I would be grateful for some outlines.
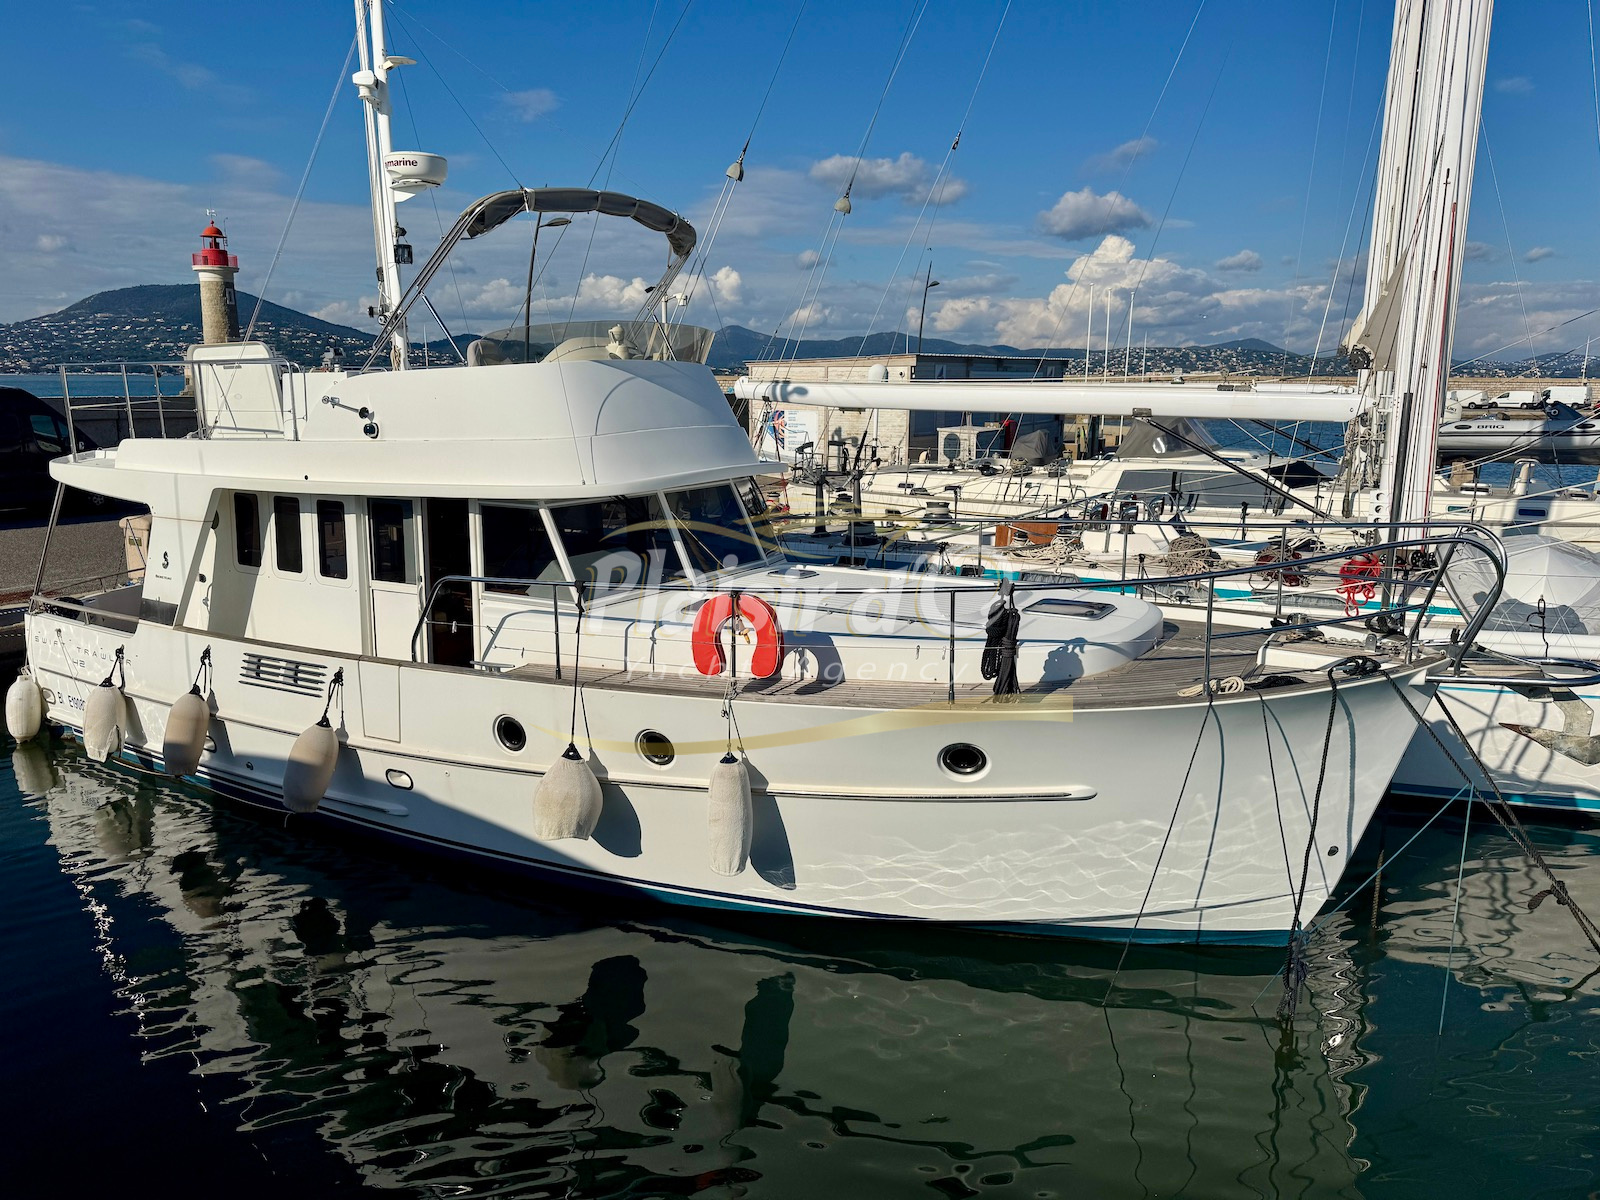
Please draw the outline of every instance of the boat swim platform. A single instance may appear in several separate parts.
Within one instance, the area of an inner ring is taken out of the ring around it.
[[[976,677],[976,669],[955,680],[955,701],[960,708],[1029,702],[1059,708],[1114,708],[1206,703],[1200,684],[1205,668],[1205,628],[1203,622],[1166,620],[1162,640],[1153,651],[1120,667],[1084,678],[1023,687],[1019,693],[1001,699],[994,694],[992,681]],[[741,700],[884,709],[931,708],[949,706],[949,680],[823,680],[814,676],[780,677],[765,679],[741,677],[736,696]],[[1262,670],[1256,665],[1260,647],[1277,630],[1263,629],[1221,639],[1213,638],[1210,675],[1215,681],[1237,676],[1246,682],[1269,675],[1301,677],[1305,687],[1323,684],[1322,667],[1354,654],[1370,653],[1391,667],[1401,664],[1355,645],[1306,640],[1278,642],[1278,647],[1295,651],[1296,664]],[[663,696],[723,698],[728,692],[729,677],[628,669],[583,667],[577,681],[582,687],[639,691]],[[574,667],[567,662],[558,677],[554,663],[520,665],[504,672],[504,677],[574,685]],[[979,656],[978,646],[964,642],[974,669]],[[1293,686],[1279,683],[1274,690]]]

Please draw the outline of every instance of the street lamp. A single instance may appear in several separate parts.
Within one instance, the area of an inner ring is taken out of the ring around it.
[[[919,317],[919,326],[917,352],[920,357],[922,351],[923,335],[928,291],[933,287],[940,286],[940,281],[931,280],[931,260],[927,274],[927,282],[922,290],[921,309]]]
[[[539,231],[545,227],[558,227],[570,225],[572,220],[567,217],[558,217],[546,221],[541,213],[537,218],[530,255],[525,303],[525,332],[524,363],[531,359],[531,297]]]

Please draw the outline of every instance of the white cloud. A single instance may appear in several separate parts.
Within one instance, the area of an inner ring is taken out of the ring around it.
[[[835,155],[812,164],[808,172],[812,179],[842,191],[849,184],[853,198],[872,198],[899,195],[904,202],[918,204],[929,198],[934,175],[927,161],[909,152],[904,152],[896,158],[872,158],[857,160],[854,156]],[[939,205],[956,203],[968,193],[969,186],[965,180],[947,175],[932,192],[932,201]]]
[[[1522,76],[1498,78],[1493,85],[1496,91],[1504,94],[1521,95],[1531,94],[1535,89],[1533,82],[1529,78]]]
[[[808,248],[797,255],[795,261],[797,267],[803,270],[808,270],[816,265],[820,260],[820,255],[816,249]]]
[[[1534,263],[1553,257],[1556,252],[1553,248],[1546,246],[1539,246],[1528,249],[1523,256],[1523,262]]]
[[[68,245],[68,237],[58,234],[44,233],[37,236],[35,243],[38,250],[44,253],[55,253]]]
[[[1258,253],[1250,249],[1243,249],[1236,253],[1217,260],[1215,264],[1216,269],[1227,272],[1257,272],[1262,268],[1263,260]]]
[[[547,88],[536,88],[526,90],[503,93],[502,101],[515,119],[526,123],[535,121],[558,108],[560,104],[559,99],[553,91]]]
[[[277,167],[259,158],[234,154],[221,153],[211,155],[209,161],[228,185],[269,190],[279,185],[282,180],[282,174]]]
[[[1116,190],[1097,195],[1092,188],[1086,187],[1078,191],[1064,193],[1052,208],[1037,215],[1040,230],[1068,241],[1146,228],[1153,224],[1151,216],[1131,200]]]
[[[1119,172],[1125,169],[1137,159],[1154,151],[1160,143],[1153,137],[1147,135],[1123,143],[1110,151],[1090,158],[1084,162],[1084,171],[1093,174],[1105,174]]]
[[[1480,262],[1491,263],[1497,261],[1500,253],[1492,246],[1486,243],[1475,241],[1468,241],[1464,244],[1463,253],[1463,260],[1469,262]]]
[[[579,304],[592,304],[617,313],[642,305],[648,294],[646,289],[650,286],[650,281],[637,276],[628,281],[617,276],[591,273],[583,277],[580,285],[578,297]]]
[[[158,42],[149,41],[134,43],[128,46],[127,53],[130,57],[170,77],[186,90],[203,91],[214,98],[236,104],[250,101],[254,97],[249,89],[234,83],[225,81],[209,68],[199,64],[174,60]]]
[[[738,304],[742,302],[742,293],[743,281],[739,272],[731,266],[724,265],[711,275],[709,281],[719,302],[729,304]]]

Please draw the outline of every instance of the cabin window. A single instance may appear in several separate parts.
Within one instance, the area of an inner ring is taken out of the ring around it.
[[[237,563],[241,566],[258,569],[262,562],[262,541],[258,497],[252,493],[235,493],[233,499],[236,557]]]
[[[667,499],[691,563],[699,571],[708,573],[763,561],[765,556],[744,516],[744,509],[730,484],[718,484],[704,487],[669,493]]]
[[[480,507],[483,574],[490,577],[532,580],[560,580],[566,577],[558,561],[540,510],[530,507],[516,507],[484,504]],[[486,583],[486,590],[522,595],[550,596],[552,589],[501,583]]]
[[[345,508],[342,502],[319,500],[316,507],[319,572],[325,578],[344,579],[348,578],[348,563]]]
[[[402,500],[369,500],[368,511],[371,530],[372,577],[376,581],[399,583],[412,583],[408,562],[407,531],[410,523],[412,506],[410,501]]]
[[[654,495],[610,499],[593,503],[565,506],[549,510],[565,549],[575,579],[611,586],[635,586],[684,576],[674,549],[670,528]]]
[[[299,500],[294,497],[276,496],[273,505],[273,520],[276,566],[279,571],[289,574],[301,574],[303,569],[302,537]]]

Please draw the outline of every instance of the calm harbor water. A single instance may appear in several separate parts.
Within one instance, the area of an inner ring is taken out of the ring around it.
[[[1356,889],[1313,939],[1309,998],[1289,1029],[1276,1022],[1278,953],[1134,949],[1119,966],[1120,948],[867,923],[709,924],[658,908],[620,908],[526,882],[465,878],[420,860],[219,805],[194,790],[85,763],[71,745],[15,748],[0,742],[0,874],[13,918],[0,927],[0,1101],[5,1192],[20,1197],[106,1188],[130,1197],[214,1188],[231,1197],[350,1194],[367,1189],[436,1196],[707,1197],[1574,1197],[1600,1195],[1600,965],[1556,905],[1525,909],[1540,882],[1485,813],[1396,811],[1363,845],[1351,872],[1364,879],[1385,855],[1380,884]],[[1533,825],[1542,849],[1590,911],[1600,911],[1600,834],[1588,824]],[[1451,951],[1459,866],[1461,937]]]

